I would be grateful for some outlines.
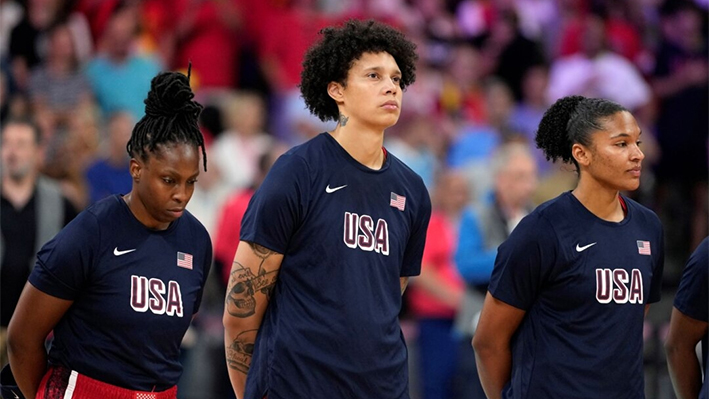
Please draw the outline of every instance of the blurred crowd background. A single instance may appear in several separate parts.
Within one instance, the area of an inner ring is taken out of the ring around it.
[[[180,385],[180,398],[232,398],[224,364],[221,318],[226,280],[238,239],[239,222],[250,197],[276,157],[288,148],[334,127],[309,115],[298,91],[302,58],[321,28],[353,18],[374,18],[399,28],[418,45],[417,82],[406,91],[400,122],[386,132],[385,146],[422,176],[432,195],[434,210],[421,278],[413,279],[400,317],[411,355],[412,398],[475,397],[461,394],[472,358],[460,357],[471,336],[477,295],[482,295],[494,260],[495,212],[503,216],[502,239],[533,206],[574,187],[576,176],[571,166],[549,163],[534,145],[534,132],[546,108],[560,97],[575,94],[612,99],[633,112],[641,127],[645,158],[640,189],[628,195],[657,212],[666,228],[666,257],[663,302],[652,308],[646,326],[647,398],[672,398],[661,347],[673,298],[687,256],[707,234],[707,168],[708,104],[707,0],[81,0],[0,0],[0,124],[12,118],[32,118],[41,128],[41,141],[28,149],[2,140],[3,179],[32,167],[59,183],[69,216],[110,194],[129,192],[131,183],[125,146],[134,124],[141,118],[151,78],[162,70],[191,70],[191,82],[198,101],[205,106],[200,123],[207,143],[208,172],[202,173],[188,209],[199,218],[211,234],[216,258],[201,311],[184,342],[185,373]],[[2,327],[6,327],[29,270],[15,267],[34,255],[33,246],[7,242],[2,261]],[[36,221],[20,224],[25,205],[17,205],[3,183],[2,233],[6,240],[33,235]]]

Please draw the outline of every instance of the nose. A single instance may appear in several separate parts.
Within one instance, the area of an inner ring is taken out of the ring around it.
[[[394,78],[390,78],[388,79],[384,79],[385,85],[385,89],[387,94],[391,93],[395,95],[399,87],[397,83],[394,80]]]
[[[180,204],[185,203],[188,201],[191,195],[190,189],[187,184],[179,184],[175,189],[172,196],[173,200]]]
[[[637,144],[634,147],[635,152],[634,150],[631,154],[631,156],[632,160],[637,161],[642,161],[645,157],[645,156],[643,152]]]

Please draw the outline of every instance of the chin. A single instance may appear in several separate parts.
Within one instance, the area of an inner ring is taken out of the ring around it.
[[[640,186],[639,181],[638,181],[625,185],[622,189],[621,187],[621,191],[626,191],[631,192],[637,190],[639,187]]]

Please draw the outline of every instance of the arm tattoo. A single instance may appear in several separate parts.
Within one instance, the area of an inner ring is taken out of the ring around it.
[[[350,118],[342,114],[340,114],[339,117],[339,122],[342,127],[344,127],[347,123],[349,119]]]
[[[256,256],[260,258],[261,262],[259,266],[259,275],[263,270],[263,264],[269,256],[275,253],[275,252],[265,247],[254,243],[249,241],[249,245]]]
[[[253,354],[254,346],[258,330],[254,329],[255,330],[248,330],[238,334],[231,344],[226,349],[226,358],[228,367],[246,374],[248,373]]]
[[[249,268],[244,267],[241,263],[235,261],[233,270],[230,277],[228,293],[226,297],[226,309],[230,315],[241,318],[245,318],[254,315],[256,308],[256,303],[255,292],[260,291],[270,299],[272,290],[277,278],[278,271],[267,272],[261,268],[258,275],[254,275]]]

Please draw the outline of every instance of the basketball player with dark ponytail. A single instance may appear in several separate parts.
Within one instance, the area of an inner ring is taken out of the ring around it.
[[[10,362],[17,384],[25,397],[47,399],[132,398],[175,399],[182,368],[179,362],[180,344],[193,316],[198,310],[211,261],[211,243],[206,230],[185,208],[192,195],[200,170],[200,155],[206,171],[206,156],[203,139],[196,122],[202,106],[194,101],[188,77],[180,73],[166,72],[154,77],[145,104],[146,114],[135,126],[127,146],[133,183],[130,193],[109,197],[92,205],[42,248],[9,327],[9,346]],[[49,353],[44,350],[45,338],[53,329],[54,337]]]
[[[643,320],[650,303],[659,301],[664,257],[663,231],[658,217],[650,210],[620,193],[638,189],[644,155],[639,147],[641,131],[633,115],[619,104],[603,99],[572,96],[560,99],[546,112],[539,126],[536,142],[550,160],[574,164],[579,177],[577,188],[541,205],[521,221],[508,238],[499,248],[486,299],[473,341],[480,378],[488,398],[644,398],[643,363]]]

